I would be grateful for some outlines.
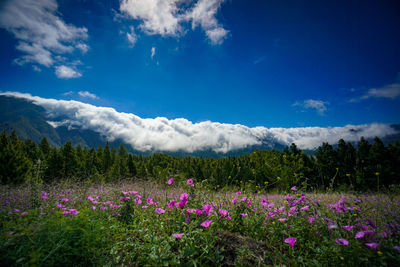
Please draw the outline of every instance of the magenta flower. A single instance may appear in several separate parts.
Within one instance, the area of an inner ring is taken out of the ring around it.
[[[346,239],[338,238],[340,239],[335,239],[335,242],[341,245],[347,246],[349,243]]]
[[[237,201],[237,199],[235,196],[232,200],[232,204],[236,205]]]
[[[202,208],[205,215],[206,214],[208,217],[212,212],[213,206],[208,204],[206,206],[205,204]]]
[[[308,217],[308,221],[311,225],[314,221],[315,223],[315,218],[313,217]]]
[[[285,222],[287,218],[278,218],[278,221],[283,222]]]
[[[187,185],[191,185],[189,186],[193,185],[193,179],[191,178],[187,180]]]
[[[380,245],[377,243],[365,243],[366,246],[374,250],[376,250],[376,248]]]
[[[48,199],[48,197],[44,195],[43,194],[41,198],[44,200]]]
[[[372,235],[376,233],[373,231],[359,231],[361,232],[357,232],[355,236],[355,239],[360,240],[358,239],[362,239],[365,235]]]
[[[308,211],[309,210],[309,206],[305,206],[300,209],[302,211]]]
[[[219,209],[218,212],[223,216],[221,217],[226,217],[230,214],[229,213],[228,211],[223,209]]]
[[[242,193],[239,191],[234,194],[239,195]]]
[[[240,213],[241,216],[244,217],[248,216],[248,214],[246,213]]]
[[[293,247],[294,247],[294,246],[296,242],[296,238],[292,237],[290,237],[286,239],[285,240],[284,242],[288,244]]]
[[[160,208],[156,208],[155,211],[156,212],[160,215],[166,212],[165,211],[165,210]]]
[[[209,227],[212,222],[211,220],[207,220],[205,221],[200,225],[205,228],[209,228]]]
[[[172,177],[168,180],[167,184],[170,185],[174,182],[174,178]]]
[[[355,226],[347,225],[346,226],[342,226],[343,230],[344,229],[348,232],[350,232],[354,227]]]
[[[124,197],[120,197],[120,200],[128,200],[131,198],[127,196],[122,196]]]
[[[297,191],[297,187],[295,186],[294,186],[290,189],[293,191]]]
[[[60,200],[63,202],[68,202],[70,200],[68,198],[64,198]]]
[[[203,213],[202,210],[198,209],[196,209],[195,212],[197,216],[199,216]]]
[[[174,237],[178,240],[180,240],[184,234],[185,233],[177,233],[179,234],[174,234],[173,237]]]
[[[47,196],[49,195],[44,191],[41,191],[42,195]]]
[[[184,201],[188,199],[189,197],[190,196],[186,193],[182,193],[180,196],[180,200]]]

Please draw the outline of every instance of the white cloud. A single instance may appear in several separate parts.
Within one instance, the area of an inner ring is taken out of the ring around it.
[[[153,59],[155,55],[156,51],[156,49],[157,48],[153,47],[151,49],[151,59]]]
[[[134,27],[132,26],[130,26],[130,32],[126,33],[126,36],[129,43],[130,47],[134,47],[135,43],[136,43],[138,38],[136,34],[135,35]]]
[[[87,91],[80,91],[78,92],[79,96],[88,98],[97,99],[99,99],[97,98],[99,97],[94,94]]]
[[[215,16],[224,0],[199,0],[191,11],[186,14],[186,19],[192,21],[192,29],[193,29],[200,25],[202,29],[206,32],[207,37],[208,37],[212,44],[221,44],[226,37],[229,32],[220,26]]]
[[[367,94],[366,94],[359,99],[378,98],[385,98],[396,99],[399,95],[400,97],[400,83],[394,83],[389,85],[388,85],[378,88],[372,88],[368,90]]]
[[[55,69],[56,76],[59,78],[64,79],[78,78],[82,76],[82,74],[73,68],[63,65],[59,65],[61,66],[56,66]]]
[[[182,151],[191,152],[210,149],[216,152],[226,153],[233,150],[240,149],[255,145],[268,144],[275,142],[285,145],[289,145],[294,142],[302,149],[315,149],[324,142],[335,143],[341,138],[347,141],[358,141],[362,135],[366,138],[381,137],[396,133],[390,125],[377,123],[360,125],[347,125],[343,127],[330,127],[326,128],[316,127],[288,128],[273,128],[257,127],[251,128],[237,124],[225,124],[208,121],[197,123],[181,118],[170,120],[163,117],[158,117],[154,119],[143,119],[133,114],[118,112],[112,108],[100,107],[72,100],[68,101],[64,100],[48,99],[15,92],[6,92],[1,94],[26,99],[42,107],[48,112],[51,123],[56,127],[62,125],[72,128],[90,129],[103,135],[110,141],[120,139],[140,151]],[[64,116],[62,121],[56,120],[60,115]]]
[[[179,23],[177,3],[180,2],[177,0],[120,0],[120,11],[128,15],[134,19],[143,21],[140,27],[144,32],[151,35],[158,34],[162,36],[173,35],[177,35],[181,30]]]
[[[67,24],[60,18],[57,10],[58,6],[56,0],[10,0],[3,3],[0,9],[0,27],[5,29],[14,35],[18,42],[16,49],[24,54],[14,60],[15,63],[21,65],[29,63],[42,65],[48,67],[50,67],[57,63],[60,64],[57,58],[58,55],[72,53],[76,48],[85,53],[89,47],[82,42],[87,39],[87,29],[83,27],[80,28],[73,25]]]
[[[330,103],[324,101],[318,100],[308,99],[310,100],[305,100],[302,102],[296,102],[291,106],[298,106],[305,109],[315,109],[320,116],[325,115],[326,110],[327,112],[327,108],[326,106]]]
[[[193,30],[199,25],[204,30],[208,38],[213,45],[221,44],[227,36],[229,32],[220,25],[216,19],[216,15],[224,0],[137,0],[120,0],[120,11],[128,17],[142,22],[139,27],[145,34],[153,35],[157,34],[163,36],[179,36],[185,34],[183,23],[191,22]]]
[[[89,46],[86,44],[82,43],[78,43],[75,47],[78,49],[84,54],[89,50]]]
[[[72,91],[68,91],[62,94],[64,96],[69,96],[74,94],[74,92]]]

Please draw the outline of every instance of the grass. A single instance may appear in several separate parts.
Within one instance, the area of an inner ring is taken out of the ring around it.
[[[185,183],[168,185],[159,185],[148,182],[126,182],[102,185],[80,184],[61,184],[12,187],[0,186],[0,224],[0,263],[9,266],[25,265],[46,266],[62,265],[103,266],[125,265],[132,266],[160,265],[205,266],[352,266],[400,266],[400,197],[395,195],[358,195],[333,193],[325,194],[302,193],[294,189],[284,194],[258,194],[225,190],[211,191],[195,181],[193,187]]]

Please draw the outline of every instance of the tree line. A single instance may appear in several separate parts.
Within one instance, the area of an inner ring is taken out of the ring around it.
[[[225,186],[250,187],[256,190],[269,189],[286,190],[295,184],[305,190],[323,190],[330,189],[366,191],[398,186],[400,182],[400,143],[396,141],[392,144],[385,145],[377,136],[371,144],[363,136],[355,146],[341,139],[336,147],[324,142],[317,150],[314,155],[307,155],[294,144],[285,148],[282,152],[274,150],[262,151],[256,150],[248,155],[226,157],[218,159],[197,157],[175,157],[163,154],[154,154],[150,156],[137,155],[128,153],[123,144],[116,148],[111,148],[107,142],[104,147],[100,146],[96,149],[78,146],[73,146],[69,141],[59,148],[51,147],[45,136],[38,145],[30,139],[24,140],[19,139],[14,131],[8,136],[4,131],[0,136],[0,178],[1,184],[19,184],[35,180],[48,183],[66,180],[101,182],[111,182],[123,179],[147,179],[164,183],[168,177],[175,177],[177,181],[193,177],[199,182],[214,188],[220,188]]]

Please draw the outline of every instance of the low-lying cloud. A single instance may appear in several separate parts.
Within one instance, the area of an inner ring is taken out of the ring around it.
[[[237,124],[229,124],[207,121],[195,123],[183,118],[173,119],[168,119],[164,117],[150,118],[141,118],[133,114],[120,112],[108,107],[100,107],[72,100],[64,100],[48,99],[16,92],[5,92],[0,94],[18,98],[22,98],[42,107],[47,111],[49,122],[53,127],[66,126],[70,128],[77,128],[93,130],[104,136],[110,141],[119,139],[128,144],[134,149],[140,151],[166,151],[170,152],[179,151],[192,152],[204,150],[211,150],[218,153],[224,153],[253,146],[274,142],[284,145],[295,143],[302,149],[315,149],[324,142],[335,143],[341,138],[347,141],[357,141],[363,136],[367,138],[380,137],[397,133],[390,125],[378,123],[359,125],[347,125],[343,127],[330,127],[274,128],[256,127],[252,128]],[[63,120],[56,120],[62,116]]]

